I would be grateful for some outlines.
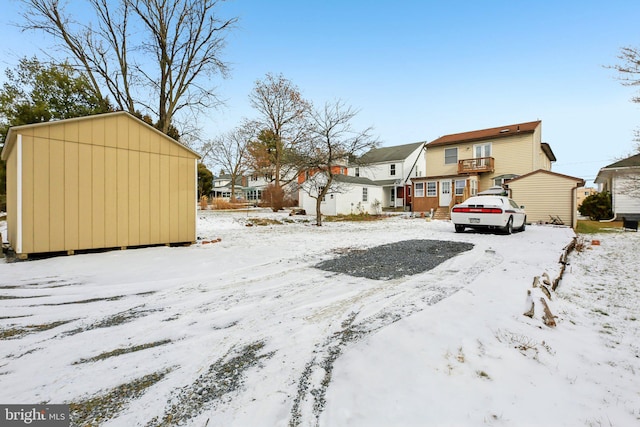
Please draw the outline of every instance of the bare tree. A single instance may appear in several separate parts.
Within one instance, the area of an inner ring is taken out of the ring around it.
[[[640,48],[627,46],[620,49],[620,53],[617,58],[620,59],[621,63],[608,67],[618,71],[618,80],[625,86],[636,87],[640,86]],[[636,151],[640,153],[640,130],[634,132],[636,144]],[[630,100],[635,103],[640,103],[640,90]]]
[[[203,157],[206,156],[213,163],[221,167],[221,169],[229,172],[231,181],[231,201],[235,201],[235,193],[236,181],[244,175],[247,170],[247,159],[249,143],[253,132],[252,128],[250,124],[244,124],[210,141],[203,146]]]
[[[216,73],[226,76],[228,66],[220,59],[226,35],[238,18],[220,19],[217,15],[218,0],[86,0],[95,14],[95,20],[87,23],[75,21],[65,10],[60,0],[22,0],[27,7],[24,17],[26,21],[25,28],[41,30],[55,38],[63,49],[73,56],[76,65],[86,72],[97,95],[103,98],[110,96],[118,108],[137,115],[139,108],[151,112],[157,116],[157,127],[165,133],[169,133],[175,114],[184,109],[204,109],[219,103],[209,78]]]
[[[336,177],[341,174],[341,169],[356,161],[366,152],[378,145],[377,139],[372,136],[372,127],[359,131],[353,129],[351,121],[357,115],[358,111],[338,100],[332,103],[326,103],[323,109],[313,112],[310,119],[309,136],[304,150],[300,155],[306,172],[306,179],[302,186],[303,191],[316,200],[316,222],[318,226],[322,225],[321,203],[326,194],[341,193],[349,186]]]
[[[273,168],[275,186],[278,187],[289,182],[297,177],[297,166],[293,160],[296,147],[304,140],[307,124],[306,120],[311,110],[311,103],[302,98],[300,91],[292,82],[280,75],[267,74],[265,78],[256,82],[253,91],[250,95],[250,102],[260,115],[256,121],[260,131],[255,141],[254,152],[260,152],[258,145],[262,144],[268,156],[260,156],[259,160],[268,158]]]

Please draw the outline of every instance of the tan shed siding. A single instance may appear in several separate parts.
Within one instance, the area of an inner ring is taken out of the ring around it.
[[[179,158],[175,157],[169,157],[169,231],[170,229],[169,241],[179,241],[179,223],[180,219],[179,192]]]
[[[118,225],[118,204],[117,161],[117,148],[105,147],[105,176],[104,180],[105,184],[104,196],[105,210],[105,247],[114,247],[118,246],[118,237],[117,233]]]
[[[64,250],[75,250],[80,248],[79,243],[79,148],[77,143],[65,141],[64,146],[64,160],[65,164],[64,171],[64,201],[65,207],[64,224],[64,233],[65,237]],[[73,129],[69,129],[71,132],[71,137],[73,137]],[[69,128],[65,125],[65,131]]]
[[[129,224],[129,245],[134,246],[140,245],[140,200],[141,196],[140,191],[140,153],[137,151],[129,150],[128,153],[129,157],[128,160],[129,174],[128,172],[129,190],[128,210],[129,216],[128,222]]]
[[[566,225],[570,225],[573,217],[573,194],[572,190],[576,183],[565,178],[541,173],[509,184],[512,198],[520,205],[524,205],[527,213],[528,222],[550,222],[550,215],[558,216]]]
[[[49,246],[48,251],[62,251],[65,247],[65,239],[64,235],[65,231],[65,142],[61,139],[51,139],[48,141],[50,156],[50,160],[49,181],[48,185],[50,202],[48,212],[50,228],[48,239]],[[56,127],[50,129],[53,135]],[[39,238],[45,239],[45,236],[39,236]],[[62,129],[61,125],[58,129]]]
[[[129,218],[129,171],[128,164],[129,158],[127,149],[118,149],[116,158],[117,164],[117,213],[117,238],[118,246],[129,246],[129,226],[128,222]],[[119,142],[118,145],[125,145]]]
[[[50,146],[48,143],[48,128],[45,132],[36,132],[37,137],[33,138],[34,143],[33,160],[34,167],[33,186],[34,221],[33,228],[34,232],[33,249],[34,252],[46,252],[50,250],[50,218],[48,214],[50,210],[49,176],[50,172]]]
[[[195,154],[136,121],[128,115],[108,115],[87,120],[67,121],[23,128],[16,136],[22,138],[23,161],[22,166],[22,254],[193,241],[195,239],[195,209],[196,177],[194,171]],[[17,221],[17,157],[12,149],[7,158],[8,239],[15,246],[19,240]]]
[[[92,164],[91,169],[92,183],[91,190],[92,242],[93,247],[106,247],[106,209],[105,198],[106,200],[105,185],[106,172],[105,167],[105,147],[100,145],[95,145],[91,147],[92,151]]]
[[[79,248],[92,248],[96,247],[93,237],[93,221],[94,219],[92,209],[92,182],[93,178],[92,169],[92,146],[85,144],[78,144],[79,154],[79,161],[78,165],[79,177],[79,183],[78,204],[79,210],[78,214],[79,218]]]
[[[169,169],[170,159],[167,155],[159,155],[159,173],[160,177],[159,181],[160,221],[159,231],[160,233],[160,241],[166,242],[170,242],[170,207],[169,192],[166,190],[169,189],[170,177]]]
[[[140,196],[139,201],[140,210],[139,214],[140,222],[139,237],[141,242],[147,242],[151,241],[150,236],[151,210],[150,212],[150,184],[151,180],[149,163],[150,155],[148,152],[141,152],[140,154],[139,175],[140,173],[139,192]]]
[[[149,153],[149,174],[150,178],[149,187],[149,209],[150,213],[149,218],[149,241],[156,242],[162,241],[160,232],[161,228],[160,218],[161,214],[160,203],[161,196],[160,195],[160,158],[159,154]]]

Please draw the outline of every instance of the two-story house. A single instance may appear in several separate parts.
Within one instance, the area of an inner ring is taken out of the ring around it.
[[[321,202],[321,213],[331,215],[366,212],[373,214],[380,213],[382,208],[409,208],[411,203],[412,178],[419,176],[424,176],[424,142],[389,147],[375,148],[364,154],[357,162],[349,164],[345,163],[333,167],[334,182],[329,192]],[[315,209],[315,198],[311,196],[316,191],[308,189],[309,184],[308,180],[313,174],[312,170],[298,176],[300,206],[307,211]],[[315,182],[315,186],[324,184]]]
[[[412,202],[412,179],[416,177],[425,177],[424,141],[396,146],[376,148],[369,151],[362,156],[361,161],[365,166],[361,167],[353,166],[349,168],[349,175],[367,178],[383,189],[381,203],[382,207],[410,207]]]
[[[422,178],[414,178],[414,187],[413,210],[417,212],[439,211],[446,217],[451,206],[478,192],[502,185],[509,180],[539,170],[549,171],[552,164],[556,159],[549,145],[541,141],[541,121],[528,122],[467,132],[446,135],[426,144],[426,176]]]

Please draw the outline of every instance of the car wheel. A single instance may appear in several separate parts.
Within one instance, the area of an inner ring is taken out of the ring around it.
[[[525,231],[526,225],[526,216],[523,221],[522,226],[517,230],[520,232],[521,232]]]
[[[512,234],[513,230],[513,217],[510,217],[506,225],[503,230],[507,235]]]
[[[460,233],[464,231],[465,227],[464,225],[456,224],[455,225],[455,231],[458,233]]]

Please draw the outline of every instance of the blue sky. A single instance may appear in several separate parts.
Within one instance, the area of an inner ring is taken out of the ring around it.
[[[298,86],[304,96],[318,105],[338,98],[361,110],[354,123],[359,127],[372,126],[384,146],[431,140],[443,135],[542,119],[542,139],[550,144],[558,160],[552,167],[557,172],[593,180],[599,168],[634,152],[633,131],[640,127],[640,106],[629,102],[635,89],[621,86],[614,71],[604,67],[617,63],[619,50],[623,46],[640,46],[640,33],[637,29],[640,4],[637,0],[613,1],[407,1],[340,1],[230,0],[221,5],[223,16],[239,16],[238,26],[229,36],[224,58],[231,63],[230,79],[214,81],[227,106],[211,111],[202,121],[205,137],[210,138],[237,125],[242,118],[255,116],[247,100],[255,81],[270,73],[281,73]],[[23,55],[38,54],[38,42],[47,41],[42,34],[22,33],[10,24],[20,21],[16,0],[0,0],[3,12],[0,17],[3,34],[0,44],[0,69],[11,67]]]

